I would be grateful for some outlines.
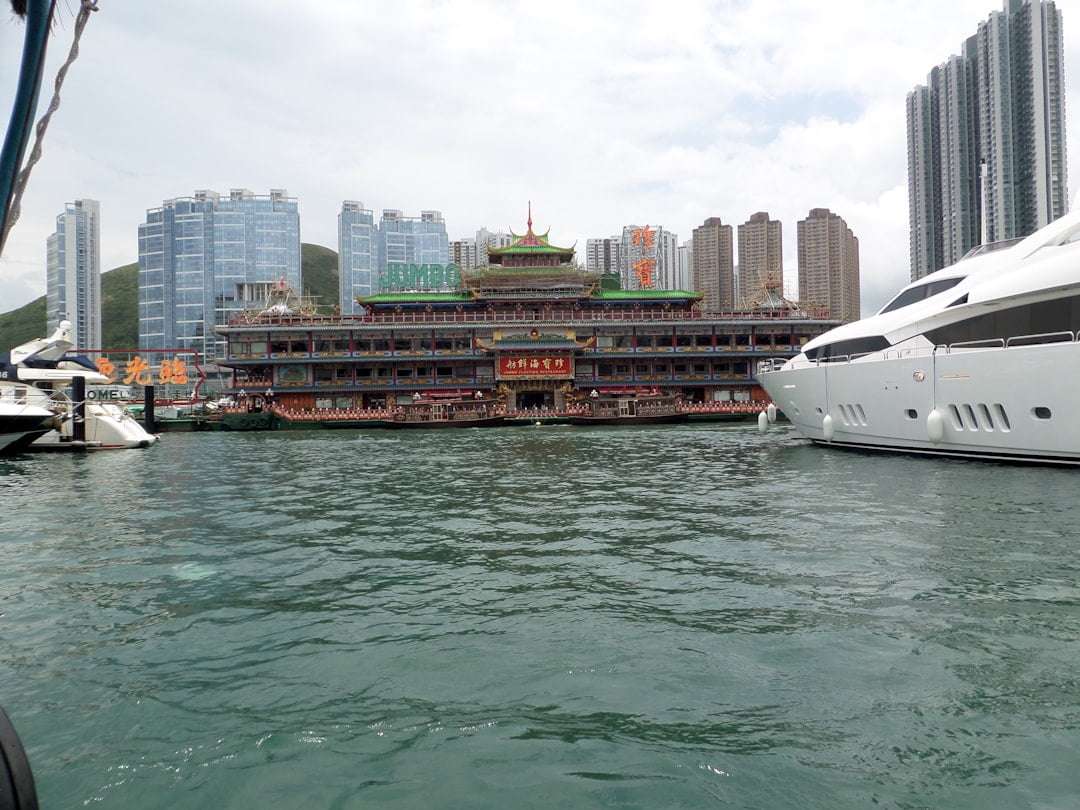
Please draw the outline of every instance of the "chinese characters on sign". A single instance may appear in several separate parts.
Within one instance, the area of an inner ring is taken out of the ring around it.
[[[567,355],[554,356],[550,355],[543,356],[502,356],[498,358],[497,377],[501,379],[573,379],[573,365],[571,357]]]
[[[159,372],[159,382],[162,384],[175,384],[182,385],[188,382],[185,362],[177,357],[171,360],[163,360]]]
[[[641,289],[650,289],[654,287],[654,283],[655,259],[644,258],[634,263],[633,268]]]
[[[639,228],[632,232],[632,244],[644,248],[652,248],[655,244],[655,232],[647,225],[642,228]]]
[[[100,356],[94,361],[98,371],[107,378],[109,383],[116,383],[121,377],[124,385],[136,384],[143,386],[153,385],[154,381],[151,366],[140,356],[136,355],[128,361],[122,372],[120,367],[107,357]],[[169,384],[184,385],[188,383],[187,365],[183,359],[175,358],[161,360],[157,381],[161,385]]]
[[[647,225],[642,228],[635,229],[631,234],[632,245],[640,249],[641,258],[633,263],[632,267],[641,289],[652,289],[655,285],[656,253],[655,241],[657,233]]]

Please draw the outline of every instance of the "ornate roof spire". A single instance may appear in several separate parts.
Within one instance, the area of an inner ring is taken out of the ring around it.
[[[528,202],[528,217],[527,221],[528,231],[530,233],[532,232],[532,228],[531,207],[531,199]]]

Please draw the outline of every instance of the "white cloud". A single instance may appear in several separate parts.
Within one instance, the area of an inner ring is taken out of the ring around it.
[[[147,3],[142,0],[105,0],[92,20],[15,230],[0,266],[0,312],[44,291],[44,241],[63,202],[87,195],[102,200],[104,266],[136,260],[138,226],[146,209],[199,188],[287,188],[301,199],[303,239],[333,246],[339,201],[358,198],[373,208],[442,209],[454,238],[480,227],[520,227],[530,197],[539,223],[562,242],[615,233],[627,222],[662,224],[685,238],[708,215],[736,224],[760,209],[784,220],[787,271],[795,271],[795,225],[810,207],[827,206],[845,217],[861,240],[865,308],[874,307],[906,280],[908,271],[904,95],[932,66],[952,53],[996,4],[993,0],[912,0],[901,7],[888,1],[738,0],[717,3],[331,2],[304,4],[265,0]],[[15,21],[0,21],[0,112],[8,109],[22,30]],[[71,12],[62,11],[46,74],[53,75],[70,38]],[[1072,189],[1080,192],[1080,129],[1071,126]],[[1067,69],[1080,64],[1072,24],[1066,16]],[[1071,124],[1080,108],[1075,89],[1067,102]]]

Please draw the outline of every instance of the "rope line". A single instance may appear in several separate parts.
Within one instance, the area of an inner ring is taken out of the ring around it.
[[[60,92],[68,71],[79,55],[79,43],[91,13],[98,10],[97,0],[81,0],[81,7],[75,22],[73,40],[67,58],[58,71],[54,83],[54,92],[47,111],[37,123],[33,148],[25,167],[19,173],[14,187],[7,225],[0,237],[0,249],[5,244],[8,235],[19,218],[21,211],[21,199],[33,168],[41,157],[44,136],[53,115],[60,107]]]

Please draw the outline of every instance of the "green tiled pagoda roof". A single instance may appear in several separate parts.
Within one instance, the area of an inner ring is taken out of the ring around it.
[[[473,300],[472,296],[467,293],[449,291],[451,292],[417,292],[383,293],[359,298],[358,301],[363,304],[425,303],[451,303],[468,302]]]
[[[512,243],[508,247],[496,248],[488,247],[488,255],[500,256],[520,254],[573,254],[574,248],[564,248],[551,245],[548,236],[550,230],[542,234],[534,234],[530,202],[526,233],[522,235],[516,234],[511,230]]]
[[[513,243],[509,246],[501,248],[488,248],[488,255],[529,254],[539,253],[542,254],[568,254],[573,252],[573,248],[563,248],[551,245],[546,241],[546,237],[538,237],[538,240],[545,240],[540,244],[530,245]]]

